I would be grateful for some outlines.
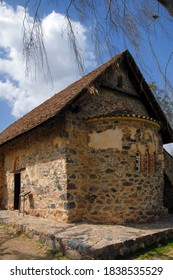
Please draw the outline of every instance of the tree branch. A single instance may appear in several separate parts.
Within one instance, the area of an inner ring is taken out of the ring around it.
[[[157,0],[165,9],[166,7],[166,9],[171,16],[173,16],[173,1],[171,0]]]

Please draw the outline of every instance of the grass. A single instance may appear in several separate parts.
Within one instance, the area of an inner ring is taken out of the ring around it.
[[[157,244],[156,246],[156,244],[144,249],[142,249],[132,254],[126,255],[119,259],[133,260],[137,259],[135,260],[173,260],[173,241],[172,239],[169,243],[165,243],[165,242]]]
[[[159,244],[155,247],[148,250],[144,253],[140,254],[137,258],[137,259],[141,259],[145,260],[146,259],[155,259],[160,260],[158,259],[172,260],[173,258],[173,242],[169,242],[169,243],[165,245]]]

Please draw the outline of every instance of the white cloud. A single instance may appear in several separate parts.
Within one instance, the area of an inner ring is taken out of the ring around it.
[[[19,5],[15,11],[11,6],[4,4],[0,8],[0,88],[0,98],[7,100],[11,107],[12,113],[15,117],[19,117],[26,113],[41,103],[55,93],[58,92],[66,86],[79,78],[78,70],[75,59],[72,52],[66,32],[66,21],[63,15],[53,12],[43,19],[43,26],[44,40],[53,81],[54,88],[52,90],[52,84],[46,82],[43,69],[39,68],[35,70],[34,64],[31,68],[29,79],[25,80],[25,64],[22,55],[22,27],[24,12],[23,7],[19,7]],[[80,48],[84,55],[86,67],[95,67],[95,60],[92,52],[89,51],[89,43],[87,37],[87,30],[78,22],[73,22]],[[33,19],[28,15],[29,22]]]

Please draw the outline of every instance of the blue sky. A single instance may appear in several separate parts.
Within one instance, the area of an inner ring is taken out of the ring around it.
[[[68,38],[65,32],[65,22],[63,13],[69,1],[59,1],[62,5],[52,5],[50,0],[48,6],[46,0],[40,9],[40,15],[43,20],[44,39],[51,72],[53,80],[53,85],[49,80],[46,82],[41,67],[35,70],[35,65],[31,61],[31,67],[29,75],[26,80],[25,72],[26,68],[22,54],[22,38],[23,6],[24,0],[6,0],[0,10],[0,105],[0,132],[17,119],[69,84],[81,77],[80,76],[75,59],[69,44]],[[128,41],[124,42],[123,36],[120,32],[112,41],[116,45],[117,51],[114,55],[128,48],[142,72],[147,82],[156,81],[159,87],[165,88],[165,84],[162,76],[158,70],[158,61],[164,72],[171,53],[173,50],[173,38],[166,35],[167,30],[173,34],[173,20],[163,8],[159,9],[159,17],[156,21],[151,16],[158,13],[158,6],[154,5],[148,23],[151,33],[151,39],[153,48],[157,56],[157,60],[153,59],[153,54],[149,45],[149,36],[141,30],[142,39],[140,52],[136,52],[130,45]],[[91,22],[86,21],[84,26],[73,13],[73,21],[75,28],[79,45],[84,54],[86,72],[93,69],[101,63],[97,58],[94,52],[94,47],[91,40],[92,30]],[[167,75],[171,81],[173,78],[173,57],[171,57],[167,70]],[[101,55],[103,63],[110,58],[110,54],[103,48]],[[30,4],[28,12],[28,22],[32,20],[33,6]],[[100,4],[100,13],[105,14],[102,6]],[[139,6],[142,0],[136,2]],[[140,14],[135,14],[140,19]],[[159,26],[164,25],[164,30]]]

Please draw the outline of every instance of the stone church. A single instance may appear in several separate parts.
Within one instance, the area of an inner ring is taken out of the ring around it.
[[[173,159],[170,155],[164,152],[163,144],[173,142],[173,131],[164,114],[131,55],[128,51],[124,51],[51,98],[15,122],[0,134],[0,209],[18,210],[21,206],[21,194],[29,192],[25,197],[25,213],[31,215],[53,219],[59,222],[86,222],[114,224],[155,221],[173,209],[171,197],[173,186],[173,177],[171,171]]]

